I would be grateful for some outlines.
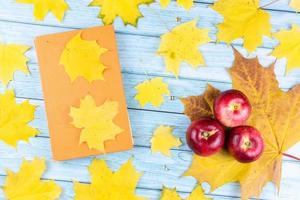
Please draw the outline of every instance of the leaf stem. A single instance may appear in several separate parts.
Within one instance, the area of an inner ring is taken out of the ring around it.
[[[282,153],[282,155],[296,160],[300,161],[300,158],[286,153]]]
[[[281,0],[274,0],[262,6],[260,6],[260,8],[264,8],[269,6]]]

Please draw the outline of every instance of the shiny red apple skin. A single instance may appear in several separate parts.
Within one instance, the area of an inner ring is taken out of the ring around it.
[[[200,156],[209,156],[214,154],[221,150],[221,149],[224,145],[225,141],[225,128],[217,121],[213,119],[208,118],[204,118],[199,120],[193,121],[190,125],[187,130],[186,138],[188,146],[193,150],[193,152]]]
[[[224,92],[223,92],[215,99],[214,104],[214,115],[217,120],[225,126],[228,127],[234,127],[244,125],[247,120],[249,117],[251,113],[252,108],[250,103],[246,95],[244,95],[241,91],[235,90],[229,90]]]
[[[262,137],[259,131],[256,129],[250,126],[240,126],[231,129],[227,143],[227,146],[230,153],[234,158],[240,162],[245,163],[253,162],[260,158],[263,152],[264,148],[264,142]]]

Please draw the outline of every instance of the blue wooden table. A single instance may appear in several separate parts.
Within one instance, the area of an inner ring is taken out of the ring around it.
[[[184,64],[179,79],[174,78],[172,74],[166,73],[163,60],[155,54],[160,42],[160,35],[179,24],[178,16],[183,23],[198,17],[200,27],[207,27],[211,29],[210,36],[215,39],[216,29],[215,25],[222,21],[222,17],[209,8],[213,0],[196,0],[194,8],[188,11],[178,7],[174,0],[166,10],[162,10],[157,2],[149,6],[140,6],[142,12],[145,17],[140,20],[137,29],[130,26],[125,27],[119,18],[114,23],[117,34],[118,46],[128,107],[131,121],[135,144],[134,149],[130,151],[101,156],[98,157],[105,159],[112,168],[116,169],[129,158],[133,156],[136,169],[145,172],[137,187],[137,194],[153,199],[158,199],[163,185],[176,188],[185,198],[197,183],[192,177],[179,177],[187,169],[191,161],[192,154],[185,143],[185,130],[190,121],[182,114],[183,107],[177,97],[174,101],[166,99],[166,103],[158,109],[148,105],[142,109],[134,99],[135,93],[134,86],[150,77],[161,76],[168,83],[173,96],[178,97],[201,94],[208,83],[222,90],[231,88],[231,80],[225,69],[231,66],[233,59],[232,48],[223,43],[212,42],[201,47],[207,66],[195,70]],[[31,139],[29,144],[21,142],[16,150],[0,142],[0,185],[3,185],[6,176],[5,169],[17,170],[23,158],[30,159],[37,157],[43,157],[47,159],[48,169],[42,178],[54,180],[63,187],[62,199],[73,199],[72,181],[90,182],[87,167],[93,158],[87,158],[61,162],[52,161],[48,130],[38,65],[34,47],[26,55],[30,58],[29,67],[31,75],[27,76],[21,73],[16,73],[15,80],[9,86],[15,89],[18,100],[30,99],[33,104],[37,105],[36,118],[31,124],[40,130],[41,134]],[[0,0],[0,41],[7,43],[19,43],[33,46],[33,41],[36,36],[99,25],[103,24],[97,17],[99,9],[95,7],[87,7],[91,0],[68,0],[71,10],[67,12],[64,22],[60,23],[50,14],[44,21],[38,22],[33,19],[32,12],[32,6],[17,4],[12,0]],[[281,188],[278,196],[272,183],[266,186],[260,199],[279,199],[296,200],[300,199],[300,162],[284,158]],[[172,149],[173,157],[169,158],[159,154],[151,154],[150,145],[150,140],[153,130],[160,124],[175,126],[175,134],[183,140],[184,144],[178,149]],[[267,11],[271,14],[273,31],[277,31],[281,28],[289,28],[291,24],[300,24],[300,16],[288,7],[288,0],[282,0],[268,7]],[[287,89],[300,82],[300,70],[294,70],[285,77],[285,60],[279,60],[276,66],[276,74],[282,88]],[[243,53],[248,56],[258,55],[262,64],[266,66],[275,60],[268,55],[277,42],[269,38],[265,38],[263,46],[253,54],[249,55],[241,48],[242,41],[238,40],[234,42],[234,46]],[[209,195],[217,200],[240,199],[239,184],[232,183],[224,186]],[[288,152],[300,156],[300,143]],[[207,193],[209,189],[208,184],[203,184]],[[271,0],[262,0],[263,5]],[[1,190],[0,199],[5,199]],[[0,91],[4,92],[4,87],[0,86]]]

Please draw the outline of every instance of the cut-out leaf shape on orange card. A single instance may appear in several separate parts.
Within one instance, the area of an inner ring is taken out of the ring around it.
[[[262,191],[263,187],[270,181],[274,183],[279,187],[281,178],[282,154],[295,144],[300,141],[300,106],[300,85],[297,85],[287,92],[283,92],[279,87],[274,71],[274,64],[267,68],[261,66],[257,58],[249,59],[244,58],[238,51],[234,50],[235,58],[234,64],[229,70],[233,83],[233,88],[242,91],[249,99],[252,105],[252,113],[247,123],[260,131],[264,139],[265,149],[260,159],[252,163],[244,164],[237,161],[225,151],[219,153],[210,157],[202,157],[195,155],[191,165],[185,175],[194,177],[200,182],[208,182],[213,190],[229,182],[239,182],[241,186],[241,193],[242,199],[247,199],[251,197],[258,197]],[[206,91],[206,95],[214,97],[216,89]],[[212,115],[202,114],[204,115],[193,116],[189,118],[197,119],[199,117],[212,117]],[[203,105],[204,98],[199,98],[199,102],[193,105]],[[206,113],[212,113],[212,108],[208,105]]]
[[[139,102],[140,106],[144,107],[147,103],[151,103],[153,106],[158,107],[164,102],[164,97],[165,95],[169,96],[170,94],[170,92],[168,86],[164,81],[163,83],[163,79],[159,77],[148,80],[147,80],[142,83],[141,83],[134,88],[137,90],[137,94],[135,97],[135,99]]]
[[[297,68],[300,69],[300,56],[299,58],[300,50],[300,27],[294,24],[290,30],[282,30],[274,34],[274,37],[279,40],[279,46],[275,47],[272,53],[272,55],[278,58],[285,58],[287,59],[287,63],[286,72],[287,73],[292,70]]]
[[[44,19],[49,12],[52,12],[55,17],[60,21],[62,21],[64,17],[65,13],[69,8],[68,4],[64,1],[66,0],[16,0],[16,2],[20,3],[33,4],[34,6],[34,15],[35,19],[40,21]]]
[[[71,107],[70,115],[73,119],[72,124],[77,128],[82,129],[80,135],[80,144],[86,142],[90,149],[96,149],[102,152],[105,152],[105,141],[110,140],[114,140],[117,135],[122,132],[122,129],[113,122],[113,119],[118,115],[119,111],[119,103],[115,101],[106,100],[101,106],[97,106],[95,101],[92,96],[88,95],[80,101],[80,105],[78,108],[74,107]]]
[[[19,140],[28,142],[29,138],[36,136],[39,132],[38,130],[30,126],[28,123],[34,120],[34,115],[36,106],[30,104],[28,100],[25,101],[19,104],[17,102],[13,90],[7,90],[4,94],[0,94],[0,139],[11,146],[16,147]]]
[[[24,72],[25,74],[29,74],[28,68],[27,66],[28,58],[23,54],[27,51],[31,48],[31,47],[24,45],[10,44],[6,44],[0,43],[0,80],[6,87],[10,81],[13,80],[14,73],[19,70],[20,71]]]
[[[60,60],[60,64],[64,66],[66,72],[69,76],[72,82],[79,77],[84,77],[87,81],[91,82],[97,80],[104,80],[104,72],[107,67],[103,64],[101,60],[101,56],[109,50],[102,47],[94,40],[91,41],[87,40],[83,40],[81,37],[81,32],[73,37],[67,44],[61,55]]]
[[[177,0],[177,4],[188,10],[189,9],[191,9],[193,5],[193,0]],[[165,8],[170,4],[171,0],[160,0],[160,3],[163,8]]]
[[[259,4],[259,0],[219,0],[211,7],[216,11],[220,13],[224,18],[223,22],[217,26],[218,30],[217,39],[225,42],[230,43],[234,40],[240,38],[244,38],[244,47],[250,52],[254,51],[255,49],[263,43],[263,36],[271,36],[271,32],[270,15],[265,11],[261,9]]]
[[[53,180],[49,180],[45,181],[44,180],[40,180],[42,175],[46,169],[46,165],[45,160],[36,158],[32,161],[28,161],[24,160],[20,168],[19,172],[16,173],[10,170],[7,170],[7,176],[3,188],[4,193],[7,199],[12,200],[54,200],[58,199],[62,191],[59,185],[54,182]]]
[[[165,188],[164,186],[160,200],[183,200],[179,195],[176,190],[177,189],[173,189]],[[191,193],[186,199],[187,200],[212,200],[212,199],[205,196],[204,193],[204,192],[201,186],[196,186],[194,190]]]
[[[135,194],[135,189],[139,180],[143,173],[138,173],[134,167],[131,159],[121,166],[119,170],[114,172],[109,168],[104,160],[98,160],[94,159],[89,167],[89,171],[91,178],[91,184],[86,184],[75,182],[74,185],[75,196],[74,200],[88,200],[92,199],[111,200],[122,200],[120,199],[129,200],[145,200],[145,198],[140,197]]]
[[[196,68],[200,65],[204,65],[205,63],[204,59],[202,55],[199,50],[199,46],[207,43],[211,41],[211,39],[208,34],[209,34],[209,29],[201,29],[197,27],[197,22],[198,21],[194,20],[189,22],[184,23],[176,27],[171,31],[161,36],[161,41],[160,46],[158,50],[158,54],[164,57],[165,62],[167,71],[172,72],[178,78],[181,63],[185,62]]]
[[[300,10],[300,1],[298,0],[291,0],[289,6],[290,4],[290,8],[291,7],[297,11],[299,12]]]
[[[152,153],[159,152],[167,156],[171,156],[171,152],[170,149],[179,147],[182,144],[181,140],[173,135],[173,128],[169,126],[165,126],[161,125],[154,131],[153,136],[151,139],[151,147]]]
[[[104,24],[107,25],[111,24],[114,22],[115,18],[119,16],[124,21],[125,25],[130,24],[134,26],[136,26],[139,18],[143,16],[142,15],[139,9],[139,6],[143,4],[149,4],[155,1],[153,0],[93,0],[90,4],[90,6],[98,6],[102,9],[101,10],[99,14],[99,18],[101,18]]]

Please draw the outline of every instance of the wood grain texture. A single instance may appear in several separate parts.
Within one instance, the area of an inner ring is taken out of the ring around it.
[[[149,6],[141,6],[141,11],[145,17],[140,20],[137,29],[130,26],[125,27],[120,19],[117,19],[114,25],[117,33],[118,46],[123,75],[123,82],[125,87],[127,103],[135,141],[135,148],[131,151],[107,155],[98,157],[105,159],[113,169],[118,169],[120,165],[130,157],[134,157],[134,164],[138,170],[145,172],[138,186],[137,193],[151,199],[158,199],[163,185],[170,187],[176,187],[185,198],[195,185],[195,180],[190,177],[180,177],[190,164],[192,154],[185,142],[185,130],[190,121],[182,114],[183,108],[178,98],[190,95],[196,95],[203,92],[208,82],[222,91],[231,88],[231,81],[226,69],[230,67],[233,60],[232,48],[226,44],[212,42],[200,48],[206,60],[206,66],[195,70],[183,63],[179,79],[175,79],[172,74],[166,73],[163,60],[155,53],[159,45],[161,35],[178,24],[175,17],[180,17],[183,22],[199,17],[199,27],[207,27],[211,29],[211,37],[215,39],[216,29],[216,24],[222,21],[222,17],[209,8],[214,0],[197,0],[193,9],[189,12],[177,7],[174,0],[166,10],[161,10],[157,2]],[[30,59],[29,67],[31,73],[30,77],[18,72],[9,87],[14,88],[19,102],[29,98],[33,104],[37,105],[36,118],[31,124],[42,132],[39,136],[31,139],[29,144],[20,143],[17,150],[11,148],[0,142],[0,185],[3,185],[6,174],[5,169],[17,170],[24,157],[30,159],[36,156],[45,157],[48,163],[48,171],[42,176],[46,179],[54,179],[63,187],[64,191],[61,199],[73,199],[72,181],[90,182],[89,176],[86,168],[93,158],[87,158],[61,162],[52,161],[42,90],[41,90],[39,70],[34,47],[26,54]],[[67,14],[63,23],[58,23],[51,14],[42,22],[35,21],[32,16],[32,7],[28,5],[18,4],[11,0],[0,0],[0,41],[7,43],[19,43],[33,46],[33,41],[36,36],[46,34],[93,26],[102,25],[101,21],[96,17],[100,9],[88,7],[90,0],[67,0],[71,9]],[[159,108],[148,106],[142,109],[134,99],[136,93],[134,86],[150,77],[162,76],[169,85],[172,95],[176,97],[174,101],[166,98],[166,103]],[[300,177],[300,162],[285,158],[283,164],[283,174],[281,188],[278,196],[273,185],[268,184],[260,198],[271,200],[277,199],[296,200],[300,199],[298,192]],[[151,154],[150,145],[150,140],[153,130],[161,123],[175,127],[175,135],[182,138],[184,145],[172,150],[173,158],[167,158],[159,154]],[[282,0],[264,9],[271,14],[273,31],[289,27],[293,23],[300,24],[300,15],[288,7],[289,0]],[[276,59],[267,55],[278,42],[269,38],[265,38],[263,46],[249,56],[241,47],[242,41],[238,40],[233,43],[243,54],[251,57],[258,55],[262,64],[266,66]],[[288,89],[300,81],[300,70],[294,70],[288,76],[284,76],[285,60],[278,60],[276,66],[276,72],[281,88]],[[214,199],[219,200],[239,199],[239,185],[234,183],[223,186],[211,194]],[[300,155],[300,145],[297,145],[288,152],[295,155]],[[264,5],[271,0],[262,0],[260,5]],[[205,191],[209,192],[209,186],[204,184]],[[0,189],[0,199],[5,199],[1,190]],[[0,85],[0,91],[4,92],[4,87]]]

